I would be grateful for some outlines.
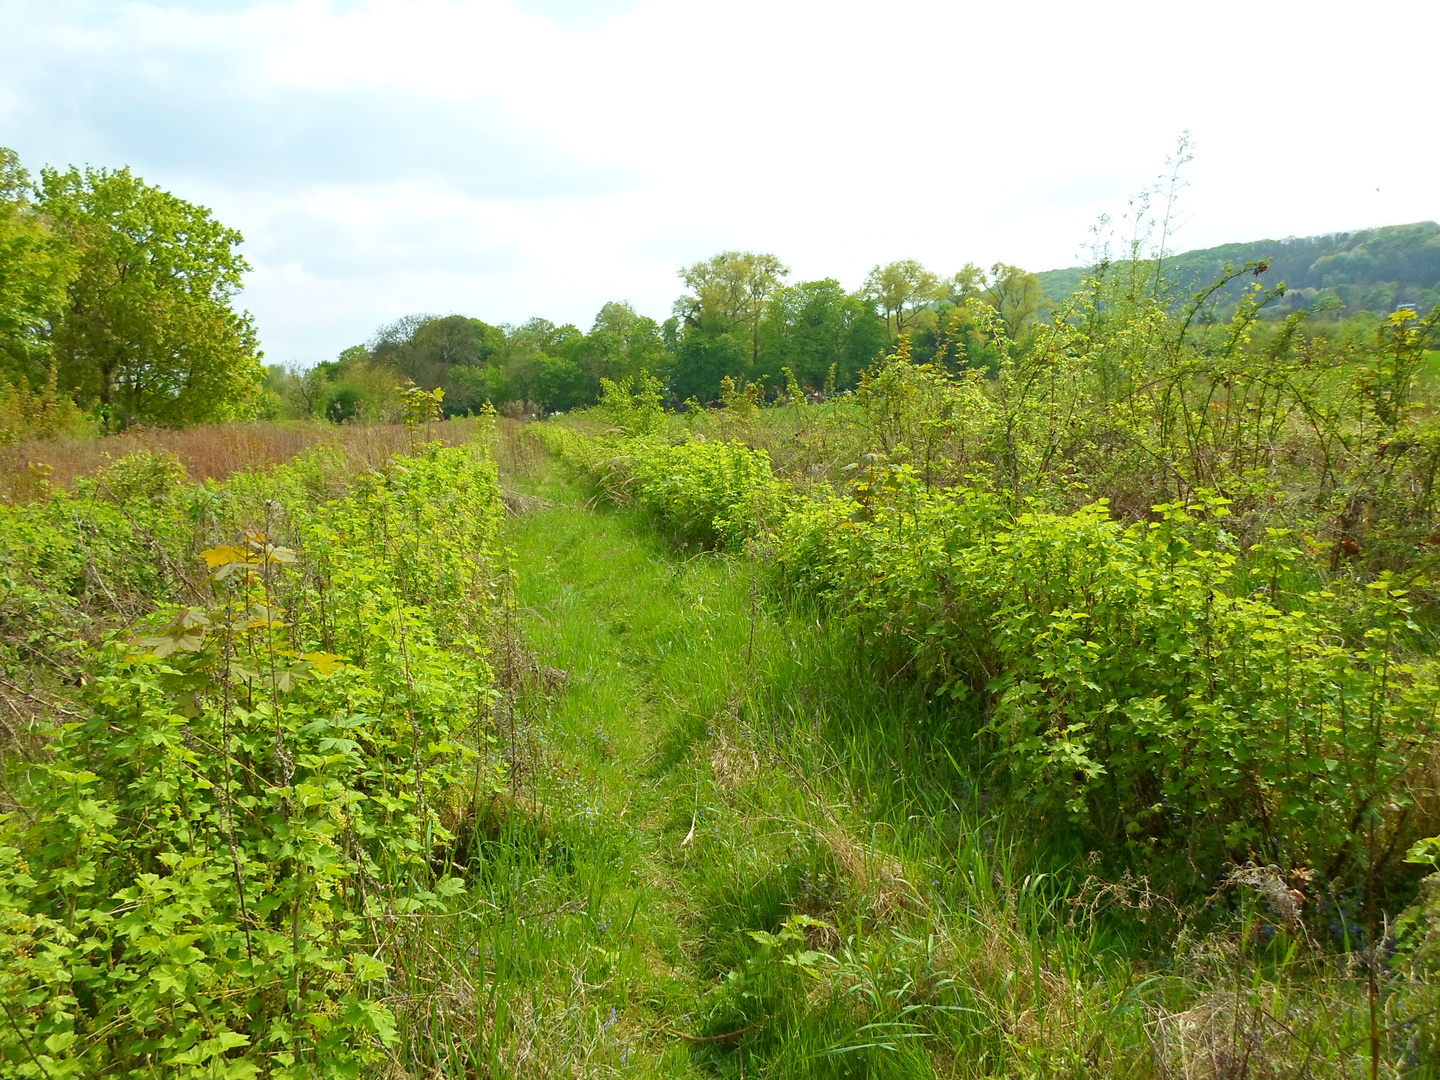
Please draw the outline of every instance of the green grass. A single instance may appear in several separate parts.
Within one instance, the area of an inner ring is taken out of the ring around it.
[[[1422,385],[1432,385],[1440,374],[1440,350],[1428,350],[1423,355],[1419,377]]]
[[[1185,919],[1135,880],[1100,888],[1082,849],[995,818],[967,751],[975,719],[929,700],[827,620],[767,595],[750,560],[674,548],[636,513],[598,509],[537,459],[520,468],[512,455],[510,482],[535,497],[508,525],[525,653],[495,659],[525,673],[526,689],[499,725],[514,758],[509,791],[461,833],[475,889],[468,914],[432,932],[427,970],[451,972],[414,981],[416,1006],[406,1017],[412,1076],[426,1063],[454,1076],[848,1077],[1178,1075],[1366,1075],[1369,1049],[1363,978],[1268,929],[1255,897],[1239,895],[1234,917],[1209,911],[1204,938],[1172,939]],[[1413,1031],[1385,1038],[1386,1075],[1424,1075]],[[1399,1022],[1419,1009],[1398,983],[1388,989],[1381,1020]],[[1241,1072],[1214,1066],[1245,1058]]]

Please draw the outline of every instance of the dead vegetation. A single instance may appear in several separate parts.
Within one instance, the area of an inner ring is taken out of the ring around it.
[[[280,464],[317,445],[330,444],[340,447],[353,469],[377,468],[394,455],[410,451],[413,437],[402,424],[338,425],[315,421],[259,422],[197,426],[181,429],[151,429],[135,427],[122,434],[102,437],[60,437],[24,440],[0,448],[0,501],[25,502],[40,496],[47,484],[68,489],[78,477],[92,475],[112,462],[132,454],[156,451],[173,454],[190,481],[221,480],[237,472],[261,470]],[[478,420],[454,419],[431,425],[434,436],[450,446],[472,439]]]

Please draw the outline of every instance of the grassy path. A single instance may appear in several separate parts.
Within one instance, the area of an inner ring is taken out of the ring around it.
[[[560,891],[583,892],[589,914],[569,955],[552,957],[556,967],[570,967],[571,991],[535,1055],[552,1076],[571,1071],[667,1076],[700,1075],[695,1043],[671,1032],[694,1035],[704,978],[697,963],[703,931],[690,880],[697,835],[712,828],[711,808],[702,805],[709,763],[696,751],[730,703],[750,637],[749,584],[741,567],[707,555],[683,561],[666,549],[643,524],[625,515],[596,512],[576,504],[572,493],[551,487],[552,504],[514,520],[509,536],[520,572],[518,590],[526,643],[547,667],[564,670],[563,690],[529,695],[518,784],[545,808],[543,828],[563,837],[569,881],[555,883]],[[757,623],[757,633],[768,640],[771,627]]]
[[[1110,1015],[1131,981],[1123,965],[1097,961],[1097,942],[1054,930],[1064,918],[1056,899],[1020,869],[1035,853],[1019,857],[976,808],[970,774],[944,750],[968,741],[945,727],[960,721],[907,688],[887,683],[821,621],[785,612],[760,596],[747,561],[674,549],[637,515],[596,509],[543,473],[523,486],[543,499],[509,522],[530,686],[503,732],[514,754],[510,794],[497,800],[481,830],[483,915],[470,950],[485,960],[490,998],[483,1034],[490,1076],[920,1077],[968,1075],[1082,1075],[1131,1067],[1145,1050],[1140,1025]]]
[[[777,931],[798,911],[831,920],[882,908],[903,909],[911,891],[892,836],[878,837],[873,806],[868,824],[833,780],[839,761],[799,760],[788,736],[833,714],[837,679],[826,673],[828,644],[817,623],[802,624],[761,601],[746,561],[674,550],[634,515],[591,510],[565,487],[549,486],[549,504],[512,520],[509,536],[519,574],[518,594],[526,643],[562,689],[530,694],[518,731],[514,828],[529,828],[557,853],[538,878],[560,905],[583,897],[583,910],[563,913],[551,930],[558,947],[540,949],[512,990],[544,986],[527,1021],[546,1033],[530,1045],[514,1012],[511,1051],[525,1043],[541,1074],[706,1075],[877,1075],[864,1052],[825,1058],[855,1027],[839,1016],[806,1015],[800,1032],[775,1019],[787,995],[803,1006],[806,980],[759,969],[738,989],[732,976],[767,958],[749,930]],[[870,717],[900,721],[911,703],[849,700]],[[930,1075],[912,1055],[891,1053],[900,1075]],[[798,1054],[814,1058],[806,1068],[789,1059]]]
[[[1263,1062],[1245,1075],[1365,1075],[1369,1017],[1356,971],[1297,963],[1281,971],[1258,938],[1248,959],[1243,910],[1229,930],[1217,911],[1210,939],[1174,947],[1171,909],[1153,904],[1144,879],[1097,887],[1083,849],[1057,850],[1018,823],[1009,827],[989,816],[973,752],[975,721],[952,703],[941,707],[835,626],[763,596],[750,561],[675,548],[638,514],[594,508],[535,459],[516,483],[539,498],[509,522],[529,683],[503,733],[514,757],[510,789],[481,824],[481,904],[470,956],[484,961],[487,1004],[480,1033],[487,1077],[927,1078],[1218,1075],[1205,1061]],[[1270,1029],[1238,1022],[1244,1015],[1284,1017]]]

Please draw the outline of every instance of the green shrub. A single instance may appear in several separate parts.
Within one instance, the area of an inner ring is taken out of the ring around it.
[[[774,477],[768,454],[728,441],[690,441],[672,445],[655,437],[629,437],[618,439],[591,439],[569,429],[547,425],[543,430],[549,447],[617,502],[633,502],[687,542],[724,550],[741,550],[749,539],[770,529],[784,513],[785,486]]]
[[[617,382],[601,377],[601,400],[594,410],[608,423],[626,435],[648,435],[658,433],[665,426],[665,416],[662,404],[663,388],[659,381],[645,370]]]
[[[768,455],[734,443],[716,441],[672,445],[636,442],[629,449],[634,495],[637,501],[678,533],[705,546],[731,550],[741,549],[747,539],[766,530],[778,517],[783,506],[782,487],[772,474]]]
[[[184,543],[248,511],[266,524],[201,552],[206,570],[174,584],[191,595],[154,613],[143,636],[112,630],[87,655],[82,718],[55,731],[44,755],[11,772],[18,805],[0,820],[0,994],[9,1015],[0,1029],[0,1056],[17,1076],[354,1076],[395,1040],[395,1018],[381,998],[399,921],[439,909],[464,886],[446,870],[456,794],[492,789],[499,770],[487,739],[494,683],[487,660],[488,626],[501,581],[497,541],[500,501],[493,465],[470,450],[431,447],[359,478],[352,493],[317,508],[307,490],[321,477],[314,461],[201,489],[138,484],[105,505],[58,494],[36,509],[10,508],[3,526],[9,536],[70,521],[26,567],[9,567],[37,602],[74,596],[100,548],[129,553],[148,513],[157,550],[180,562]]]
[[[994,761],[1016,796],[1052,819],[1083,821],[1100,842],[1184,855],[1199,874],[1214,874],[1227,859],[1316,868],[1331,877],[1392,870],[1415,826],[1417,786],[1440,700],[1433,662],[1413,659],[1406,644],[1416,629],[1405,591],[1385,578],[1348,598],[1358,632],[1340,622],[1344,606],[1335,593],[1314,592],[1277,603],[1267,594],[1234,595],[1237,556],[1223,530],[1224,500],[1213,498],[1198,507],[1159,506],[1155,522],[1124,526],[1100,503],[1070,515],[1030,511],[1011,518],[992,494],[974,490],[926,491],[908,467],[892,467],[869,505],[835,499],[798,508],[781,531],[780,566],[791,585],[819,595],[874,639],[897,642],[939,692],[981,700]]]

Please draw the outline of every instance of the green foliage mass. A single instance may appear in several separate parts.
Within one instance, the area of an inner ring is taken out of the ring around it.
[[[1016,340],[1026,343],[1044,306],[1035,277],[999,263],[988,274],[971,265],[944,282],[912,260],[877,268],[864,288],[850,293],[833,279],[785,284],[788,269],[772,254],[726,251],[680,272],[689,291],[675,302],[673,317],[662,327],[621,302],[604,305],[589,331],[536,318],[518,326],[494,326],[462,316],[410,316],[381,329],[367,347],[355,347],[303,374],[272,368],[269,383],[274,416],[321,416],[339,422],[393,418],[396,385],[409,381],[445,390],[447,415],[465,415],[488,403],[515,417],[568,411],[599,402],[606,383],[646,376],[659,380],[667,403],[718,401],[727,382],[765,387],[765,395],[800,396],[786,386],[792,378],[799,393],[819,398],[856,387],[860,374],[887,349],[901,329],[911,334],[917,359],[954,360],[961,339],[978,346],[969,363],[978,370],[993,371],[997,357],[981,355],[972,320],[958,317],[970,302],[992,306]]]
[[[460,804],[491,789],[499,773],[490,742],[490,627],[503,582],[497,540],[500,506],[494,468],[477,450],[429,444],[344,488],[338,463],[320,451],[267,475],[240,474],[221,484],[190,486],[164,455],[123,460],[96,478],[30,506],[0,508],[6,665],[52,663],[84,672],[74,711],[37,754],[10,769],[11,806],[0,820],[0,992],[9,1020],[0,1030],[0,1057],[14,1076],[354,1076],[396,1042],[396,1019],[382,992],[399,923],[444,910],[464,884],[450,872],[451,832]]]
[[[763,367],[759,372],[779,387],[783,370],[790,367],[804,387],[819,391],[829,382],[832,388],[853,386],[859,373],[889,344],[883,323],[875,317],[873,309],[862,296],[846,292],[834,278],[782,287],[775,292],[761,328]]]
[[[1123,527],[1102,503],[1065,515],[1033,511],[1011,515],[989,494],[960,488],[928,493],[908,465],[888,469],[866,515],[857,516],[853,502],[836,498],[798,510],[780,533],[778,564],[788,583],[825,599],[835,613],[876,641],[899,645],[936,693],[980,702],[985,722],[979,736],[1003,785],[1042,819],[1082,822],[1093,847],[1179,855],[1176,865],[1212,876],[1228,861],[1321,867],[1330,879],[1364,874],[1366,860],[1383,877],[1415,839],[1410,773],[1422,765],[1440,706],[1435,666],[1408,648],[1416,629],[1406,590],[1386,579],[1352,597],[1321,589],[1275,602],[1267,595],[1235,594],[1237,551],[1224,529],[1225,499],[1157,507],[1157,521]],[[1251,558],[1292,560],[1298,552],[1282,539]]]
[[[634,434],[591,440],[562,428],[545,429],[550,448],[602,486],[612,501],[635,503],[681,540],[707,548],[738,551],[752,538],[764,533],[784,512],[784,486],[774,477],[768,454],[726,441],[687,441],[674,444],[660,434]]]
[[[605,380],[623,381],[643,374],[666,379],[674,366],[657,324],[625,304],[611,302],[600,310],[588,334],[571,325],[558,326],[544,319],[533,319],[518,327],[494,326],[463,316],[410,316],[382,328],[368,345],[354,347],[302,374],[272,367],[268,382],[272,414],[278,417],[318,417],[340,423],[393,420],[399,415],[398,387],[408,383],[443,390],[447,417],[479,414],[489,405],[512,415],[564,411],[598,401]]]
[[[95,401],[103,424],[114,430],[139,422],[172,427],[251,415],[250,400],[263,374],[253,321],[232,306],[248,264],[236,252],[242,236],[216,221],[208,211],[143,182],[128,171],[73,170],[42,173],[40,206],[77,250],[77,273],[69,283],[67,307],[54,329],[52,349],[62,384],[84,402]]]
[[[65,305],[65,286],[75,273],[75,253],[63,242],[54,225],[31,200],[31,179],[14,152],[0,146],[0,372],[10,384],[28,385],[33,374],[47,367],[46,338],[50,321]]]

